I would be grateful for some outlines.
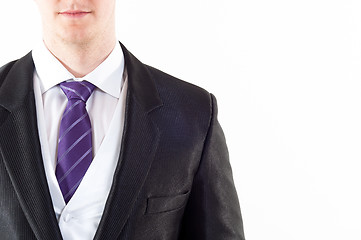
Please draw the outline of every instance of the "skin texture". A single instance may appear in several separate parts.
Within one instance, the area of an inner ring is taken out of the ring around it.
[[[52,54],[76,77],[82,77],[94,70],[110,53],[113,49],[116,43],[115,28],[115,0],[34,0],[38,7],[42,19],[43,41]]]

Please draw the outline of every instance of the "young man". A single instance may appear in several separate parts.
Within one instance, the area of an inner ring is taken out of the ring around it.
[[[200,88],[172,77],[137,60],[115,37],[115,0],[35,0],[41,13],[43,26],[43,42],[23,58],[5,65],[0,70],[0,229],[1,239],[140,239],[215,239],[244,239],[242,220],[223,133],[217,119],[217,106],[214,96]]]

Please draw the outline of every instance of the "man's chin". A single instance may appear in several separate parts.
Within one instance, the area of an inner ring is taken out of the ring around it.
[[[66,34],[66,35],[61,37],[63,42],[69,45],[78,45],[80,46],[89,44],[90,43],[92,38],[88,35],[72,34]]]

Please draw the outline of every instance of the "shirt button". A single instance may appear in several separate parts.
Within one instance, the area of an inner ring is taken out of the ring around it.
[[[72,218],[72,216],[70,214],[66,213],[63,218],[64,222],[69,222]]]

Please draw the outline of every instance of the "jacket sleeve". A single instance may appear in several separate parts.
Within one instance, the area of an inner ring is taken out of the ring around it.
[[[231,167],[229,161],[229,157],[225,139],[223,132],[217,118],[217,105],[215,97],[211,94],[212,108],[212,115],[199,166],[194,178],[192,188],[185,211],[182,226],[181,235],[181,239],[193,240],[245,240],[243,226],[240,208],[236,191],[234,184]]]

